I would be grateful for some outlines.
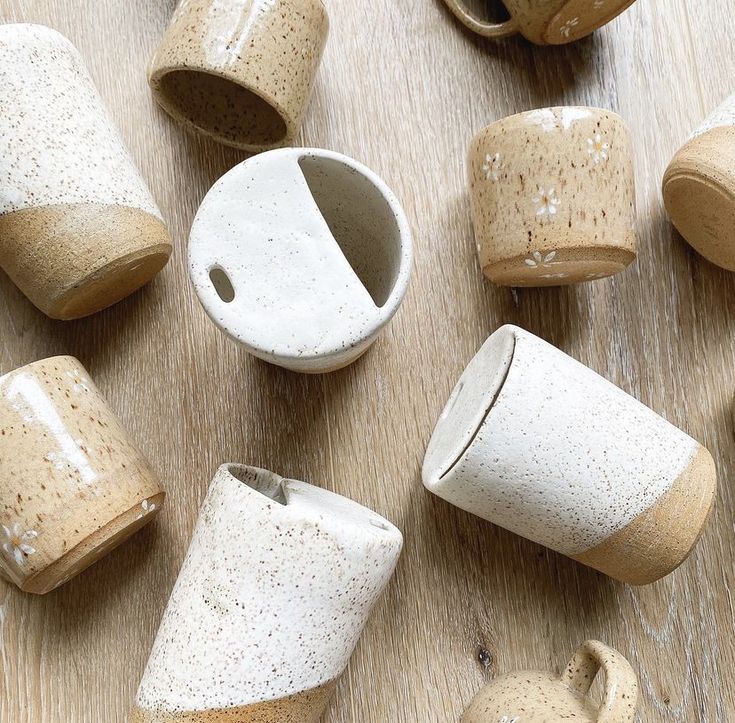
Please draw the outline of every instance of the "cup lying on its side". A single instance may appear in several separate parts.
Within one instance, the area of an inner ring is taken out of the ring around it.
[[[157,516],[165,496],[156,475],[102,397],[80,362],[72,357],[54,357],[32,363],[0,377],[0,569],[1,575],[25,591],[40,594],[50,592],[84,570]]]
[[[507,325],[493,333],[464,371],[433,433],[424,462],[423,479],[427,489],[463,509],[623,581],[636,585],[649,584],[667,575],[684,562],[700,536],[716,495],[716,476],[713,458],[703,446],[605,379],[541,339],[517,327]]]
[[[299,132],[327,39],[329,24],[327,12],[322,0],[251,0],[247,2],[220,2],[216,0],[181,0],[162,41],[151,62],[149,80],[156,100],[172,116],[189,127],[224,144],[252,151],[260,151],[287,145]]]
[[[556,107],[525,112],[495,122],[479,133],[472,142],[468,164],[470,193],[479,258],[483,273],[495,283],[508,286],[555,286],[600,279],[623,271],[636,257],[635,212],[635,183],[630,132],[622,118],[611,111],[585,107]]]
[[[82,317],[112,305],[148,282],[165,266],[172,251],[171,239],[155,202],[113,124],[76,48],[58,32],[35,24],[0,24],[0,80],[4,106],[0,116],[0,266],[33,304],[50,317],[67,320]]]
[[[473,11],[467,6],[467,0],[445,0],[446,4],[455,16],[468,28],[485,37],[499,39],[520,33],[527,39],[536,44],[543,45],[558,45],[572,42],[589,35],[615,18],[633,4],[636,0],[503,0],[511,18],[504,22],[492,22]]]
[[[693,133],[676,154],[666,170],[663,181],[663,195],[666,209],[676,229],[694,249],[711,262],[730,271],[735,271],[735,94],[712,113]]]
[[[299,481],[284,479],[268,471],[229,463],[218,470],[202,508],[191,544],[167,607],[142,680],[131,719],[133,723],[161,723],[294,721],[316,723],[320,718],[358,640],[373,607],[390,580],[403,545],[400,531],[375,513],[346,498]]]
[[[412,266],[412,244],[410,228],[404,212],[394,194],[378,176],[363,165],[343,155],[319,149],[280,149],[253,157],[227,172],[210,190],[198,210],[189,239],[190,276],[201,303],[214,323],[258,358],[298,372],[315,373],[332,371],[350,364],[367,351],[397,311],[406,293]]]
[[[617,651],[598,641],[588,640],[579,648],[561,676],[545,672],[528,671],[516,672],[498,677],[481,690],[464,713],[460,723],[547,723],[551,721],[573,720],[578,723],[634,723],[638,698],[638,679],[628,661]],[[605,674],[603,702],[595,704],[588,694],[601,670]]]

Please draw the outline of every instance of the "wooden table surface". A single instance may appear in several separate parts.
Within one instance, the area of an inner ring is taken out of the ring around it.
[[[44,22],[64,32],[78,46],[169,223],[177,246],[171,263],[154,283],[112,309],[73,324],[50,321],[27,302],[4,275],[0,280],[0,371],[46,356],[69,353],[80,357],[164,479],[170,496],[160,519],[94,567],[53,594],[35,598],[0,582],[0,715],[2,723],[113,723],[125,720],[208,484],[217,466],[226,460],[251,463],[334,490],[384,513],[402,529],[407,543],[395,579],[372,618],[331,705],[324,723],[453,723],[481,684],[498,674],[520,668],[560,670],[578,643],[591,636],[623,651],[641,675],[641,721],[734,721],[735,715],[733,576],[735,502],[729,480],[734,461],[732,406],[735,387],[735,276],[705,262],[671,229],[658,190],[664,167],[693,127],[735,87],[735,14],[721,0],[643,0],[594,37],[564,48],[538,48],[520,40],[484,42],[459,28],[438,0],[326,0],[333,26],[300,144],[329,148],[354,156],[381,174],[403,202],[415,232],[416,268],[406,301],[385,335],[355,366],[324,377],[299,376],[256,361],[227,340],[207,319],[187,281],[186,237],[197,206],[212,183],[246,155],[187,134],[153,104],[146,82],[145,67],[174,7],[174,0],[0,0],[1,20]],[[430,433],[456,379],[483,340],[504,321],[522,325],[591,366],[708,446],[717,461],[721,488],[715,514],[691,560],[657,585],[634,590],[437,500],[420,485],[420,466]],[[489,122],[517,111],[557,104],[590,104],[618,110],[632,125],[637,164],[640,254],[636,264],[615,278],[567,288],[511,291],[484,281],[477,265],[463,163],[471,136]]]

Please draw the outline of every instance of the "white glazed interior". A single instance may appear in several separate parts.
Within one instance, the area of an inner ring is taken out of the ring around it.
[[[350,500],[299,481],[285,479],[264,470],[238,465],[224,465],[217,473],[201,511],[192,541],[164,616],[136,699],[139,707],[173,713],[238,707],[288,696],[327,684],[342,674],[372,608],[391,577],[402,546],[402,533],[384,518]]]
[[[651,507],[671,486],[699,448],[698,443],[599,375],[544,341],[517,327],[503,326],[491,336],[465,370],[433,434],[424,460],[423,477],[427,488],[447,501],[523,536],[568,555],[577,555],[595,547]]]
[[[407,220],[397,200],[381,179],[364,166],[340,154],[316,149],[282,149],[255,156],[231,170],[216,183],[203,201],[192,228],[189,246],[190,274],[200,300],[213,321],[255,355],[287,367],[307,371],[343,365],[361,354],[395,313],[406,292],[412,264],[412,242]]]

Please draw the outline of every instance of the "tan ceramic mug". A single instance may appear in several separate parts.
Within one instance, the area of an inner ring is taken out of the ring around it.
[[[326,42],[329,24],[327,12],[321,0],[255,0],[223,3],[216,0],[181,0],[162,41],[151,62],[149,80],[156,99],[169,114],[191,128],[228,145],[252,151],[260,151],[286,145],[299,131]]]
[[[636,258],[635,215],[635,186],[630,133],[623,119],[612,111],[583,107],[558,107],[529,111],[497,121],[480,132],[472,142],[468,164],[470,191],[480,263],[484,274],[497,284],[511,286],[541,286],[562,285],[602,278],[623,271]]]
[[[485,37],[494,38],[502,38],[520,33],[532,42],[541,45],[558,45],[575,41],[590,34],[615,18],[632,4],[636,0],[503,0],[511,16],[509,20],[499,23],[490,22],[479,16],[468,7],[465,0],[444,0],[452,12],[467,28]]]
[[[72,357],[54,357],[30,364],[0,377],[0,571],[0,575],[25,591],[41,594],[51,591],[88,567],[155,517],[165,497],[155,473],[103,399],[80,362]]]
[[[579,648],[561,676],[543,672],[527,671],[512,673],[498,678],[481,690],[462,717],[461,723],[544,723],[550,721],[573,720],[577,723],[632,723],[635,718],[638,696],[638,683],[636,675],[627,660],[618,652],[598,641],[589,640]],[[588,694],[600,670],[605,674],[604,696],[601,705],[594,704]]]

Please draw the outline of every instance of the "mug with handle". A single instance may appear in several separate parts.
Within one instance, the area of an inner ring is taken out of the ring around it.
[[[466,0],[444,0],[452,13],[469,29],[485,37],[496,39],[508,37],[519,33],[532,42],[541,45],[561,45],[581,39],[611,21],[630,6],[636,0],[540,0],[503,0],[511,19],[499,23],[491,22],[479,16],[466,6]]]
[[[629,663],[619,652],[596,640],[588,640],[580,646],[560,677],[546,672],[515,672],[496,679],[479,692],[463,715],[461,723],[496,723],[500,721],[517,721],[521,723],[542,723],[546,721],[572,719],[581,723],[631,723],[635,718],[638,696],[638,683],[636,675]],[[599,672],[604,672],[605,680],[603,701],[598,707],[588,695]]]

